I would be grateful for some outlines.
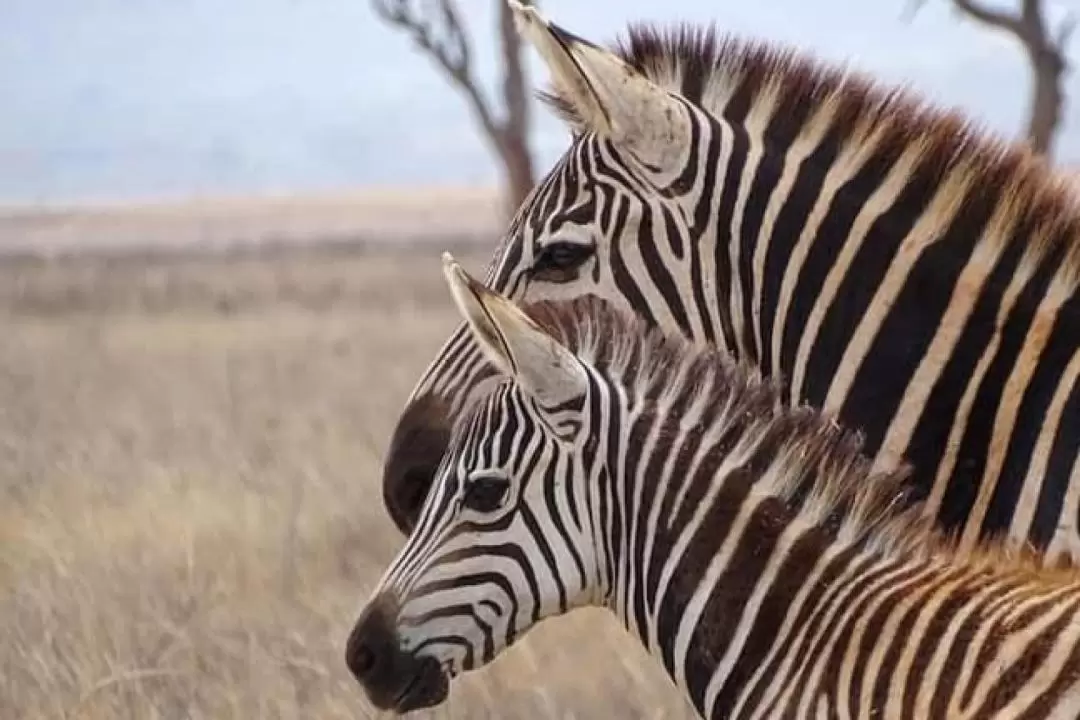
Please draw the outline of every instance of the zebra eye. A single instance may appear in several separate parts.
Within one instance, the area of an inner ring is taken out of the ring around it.
[[[578,267],[594,254],[594,246],[571,242],[556,242],[542,248],[533,263],[532,274],[535,279],[552,282],[567,282],[576,278]]]
[[[488,471],[469,476],[464,492],[463,501],[464,506],[476,512],[483,513],[490,513],[500,509],[508,493],[510,485],[509,480],[503,475]]]

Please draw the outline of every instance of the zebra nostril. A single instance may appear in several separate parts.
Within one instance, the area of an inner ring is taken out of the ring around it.
[[[369,647],[365,645],[361,645],[353,649],[349,659],[349,666],[352,671],[358,678],[367,676],[373,670],[376,663],[376,653]]]
[[[381,656],[385,654],[392,645],[390,634],[382,621],[381,613],[376,612],[364,616],[355,628],[348,641],[346,649],[346,664],[355,677],[362,681],[368,680],[378,673]]]

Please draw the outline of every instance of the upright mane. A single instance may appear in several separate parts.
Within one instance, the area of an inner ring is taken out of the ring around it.
[[[954,555],[954,543],[921,514],[922,503],[906,501],[908,471],[873,474],[871,461],[862,452],[862,437],[839,426],[830,416],[809,407],[789,408],[783,404],[775,382],[712,346],[666,332],[594,295],[568,300],[534,302],[522,309],[553,337],[587,363],[624,385],[637,400],[648,406],[668,394],[683,392],[689,384],[693,397],[701,396],[705,407],[730,409],[730,414],[745,423],[745,431],[766,438],[780,462],[759,486],[761,491],[789,501],[807,521],[824,525],[843,539],[865,543],[885,553],[899,556]],[[1047,576],[1058,571],[1041,566],[1035,553],[1010,550],[998,541],[985,541],[969,559]]]
[[[905,87],[884,85],[850,68],[825,62],[793,48],[721,34],[715,28],[681,24],[666,29],[640,23],[629,26],[627,38],[617,40],[611,50],[659,86],[678,93],[711,114],[737,124],[752,114],[769,119],[765,138],[773,138],[781,147],[789,145],[809,129],[827,123],[826,141],[841,146],[873,143],[882,157],[894,159],[913,149],[920,160],[914,168],[912,182],[939,186],[945,192],[978,194],[980,201],[1003,207],[995,232],[988,232],[982,241],[1002,244],[1019,235],[1027,239],[1026,260],[1034,264],[1051,254],[1067,271],[1067,283],[1080,283],[1080,211],[1071,181],[1053,170],[1024,145],[1006,142],[958,113],[933,106]],[[583,121],[573,107],[554,87],[540,96],[571,125],[583,130]]]

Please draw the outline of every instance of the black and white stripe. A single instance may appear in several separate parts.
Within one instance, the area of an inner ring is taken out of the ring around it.
[[[860,431],[880,471],[911,463],[917,497],[942,528],[960,536],[966,549],[989,536],[1006,536],[1014,546],[1030,545],[1057,558],[1080,558],[1080,216],[1062,183],[1022,151],[981,135],[957,119],[899,92],[789,52],[685,28],[666,34],[645,26],[632,31],[616,55],[665,92],[686,124],[686,141],[677,167],[651,168],[613,136],[592,129],[569,95],[552,100],[576,131],[571,147],[521,207],[488,270],[486,283],[519,302],[596,294],[660,327],[713,343],[783,383],[785,403],[804,402],[835,414],[845,426]],[[412,394],[411,405],[437,398],[444,409],[418,420],[406,411],[386,463],[384,497],[400,528],[411,528],[438,457],[423,468],[405,436],[433,424],[453,425],[472,401],[487,390],[493,374],[466,331],[459,329],[431,364]],[[553,247],[585,247],[574,266],[551,269]],[[546,23],[537,32],[548,32],[580,55],[588,46]],[[402,501],[402,468],[410,462],[413,502]]]
[[[705,718],[1073,718],[1080,706],[1080,575],[1020,561],[998,546],[962,558],[900,496],[906,484],[901,474],[874,475],[855,438],[816,411],[786,408],[775,389],[716,350],[696,349],[592,298],[529,307],[531,317],[576,359],[542,365],[550,375],[581,373],[580,395],[555,411],[541,403],[520,377],[503,378],[470,408],[455,434],[415,529],[376,590],[370,606],[394,608],[388,619],[398,652],[436,662],[448,678],[489,662],[542,619],[585,604],[606,605],[638,637]],[[510,489],[500,507],[480,514],[466,508],[469,482],[492,472],[506,478]],[[355,658],[373,633],[366,613],[349,643]]]

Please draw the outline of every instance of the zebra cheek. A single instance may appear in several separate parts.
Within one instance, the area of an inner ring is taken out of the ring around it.
[[[383,485],[383,500],[395,524],[402,533],[407,535],[414,529],[440,463],[449,443],[451,431],[450,417],[446,403],[433,395],[424,395],[414,400],[406,410],[395,429],[384,466]]]

